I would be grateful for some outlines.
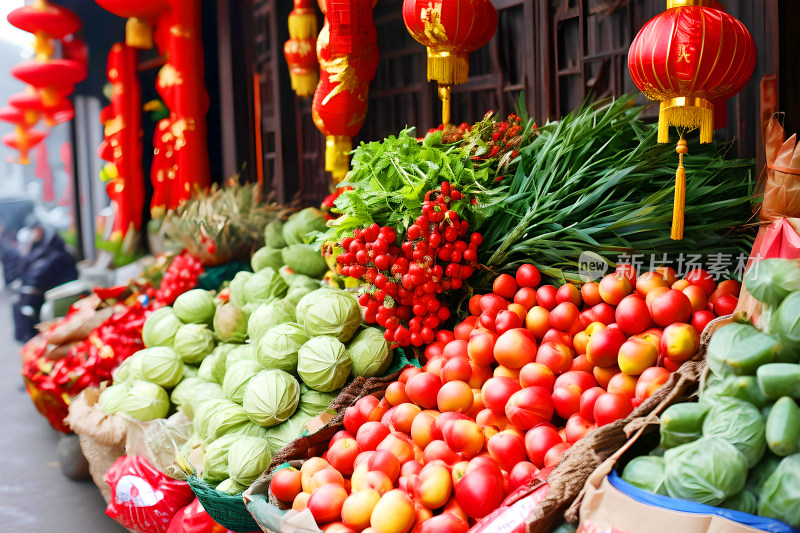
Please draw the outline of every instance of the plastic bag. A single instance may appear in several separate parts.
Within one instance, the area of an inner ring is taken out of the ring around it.
[[[169,533],[225,533],[229,530],[213,521],[204,509],[196,497],[191,503],[176,513],[173,517],[166,532]]]
[[[181,508],[189,504],[195,496],[187,482],[172,479],[158,471],[148,461],[136,456],[125,456],[118,459],[106,473],[103,480],[111,486],[112,498],[106,509],[106,514],[125,527],[144,533],[166,533],[173,517]]]

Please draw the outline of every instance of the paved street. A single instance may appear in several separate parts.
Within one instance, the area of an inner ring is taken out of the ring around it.
[[[74,482],[63,476],[57,460],[56,447],[60,436],[35,409],[24,388],[20,372],[20,360],[17,353],[18,346],[13,340],[9,298],[8,293],[0,292],[0,344],[3,348],[0,354],[0,403],[2,415],[0,434],[0,532],[17,533],[47,533],[57,531],[64,533],[112,532],[117,533],[126,531],[104,514],[105,504],[98,490],[91,481]]]

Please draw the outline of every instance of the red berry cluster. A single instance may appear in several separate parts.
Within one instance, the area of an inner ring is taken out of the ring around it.
[[[365,279],[371,286],[360,296],[359,303],[366,309],[365,320],[386,328],[384,336],[388,341],[403,346],[420,346],[434,341],[436,328],[450,317],[450,311],[437,296],[450,289],[460,289],[477,267],[477,248],[483,239],[479,233],[470,233],[467,222],[460,219],[458,214],[449,206],[462,198],[462,194],[443,181],[440,190],[429,191],[426,195],[421,214],[406,232],[406,238],[398,247],[396,243],[396,231],[390,227],[380,227],[376,224],[362,230],[355,230],[354,236],[342,240],[343,251],[336,259],[342,266],[342,275]]]
[[[481,160],[494,158],[499,156],[501,152],[512,152],[512,157],[517,157],[516,148],[521,140],[520,136],[523,130],[520,117],[513,113],[508,116],[506,121],[493,123],[491,133],[487,141],[487,151],[480,155],[473,156],[472,160]]]
[[[196,287],[199,276],[203,273],[203,267],[199,260],[187,252],[184,252],[173,259],[163,276],[160,286],[155,296],[157,300],[165,305],[172,305],[178,296]]]
[[[429,129],[427,134],[430,135],[439,131],[443,131],[442,139],[442,143],[453,143],[462,141],[467,134],[472,131],[472,127],[464,122],[459,125],[449,124],[446,126],[440,124],[437,128]]]

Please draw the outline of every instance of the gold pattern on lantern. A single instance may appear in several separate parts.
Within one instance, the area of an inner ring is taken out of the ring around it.
[[[159,87],[168,88],[177,85],[182,85],[183,81],[181,73],[176,70],[172,65],[166,63],[159,72],[157,83]]]
[[[686,48],[686,44],[678,44],[678,48],[677,51],[678,55],[677,62],[679,63],[683,61],[690,63],[690,57],[688,52]]]
[[[322,105],[326,105],[333,97],[341,92],[346,91],[352,94],[355,90],[359,88],[360,81],[356,72],[350,65],[347,57],[340,57],[320,66],[323,70],[329,73],[331,82],[338,82],[338,85],[322,100]]]
[[[420,19],[424,24],[424,33],[427,38],[434,42],[447,43],[447,37],[445,28],[441,21],[442,7],[441,2],[434,3],[429,1],[428,8],[423,8],[420,13]]]

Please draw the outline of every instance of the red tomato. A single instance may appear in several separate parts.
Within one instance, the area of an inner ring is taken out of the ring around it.
[[[567,283],[558,288],[556,295],[556,299],[558,303],[569,302],[576,306],[580,306],[582,302],[581,293],[577,287],[571,283]]]
[[[684,278],[691,284],[701,287],[705,293],[707,297],[713,293],[716,287],[716,283],[710,273],[703,269],[693,269],[688,272]]]
[[[468,340],[471,333],[479,317],[469,316],[455,327],[454,334],[455,339],[462,340]]]
[[[499,507],[505,495],[503,475],[498,475],[497,470],[487,466],[480,466],[474,470],[468,471],[455,487],[456,498],[459,504],[470,517],[478,519],[487,515]]]
[[[517,284],[514,278],[508,274],[502,274],[494,280],[493,287],[493,292],[501,297],[512,300],[517,290]]]
[[[567,442],[563,442],[554,446],[546,453],[544,462],[545,468],[556,465],[567,450],[570,448],[572,444]]]
[[[455,357],[459,357],[468,358],[468,350],[467,352],[468,342],[465,340],[454,340],[446,345],[443,350],[443,355],[445,359],[449,359]]]
[[[470,312],[472,316],[477,316],[481,314],[481,310],[480,305],[481,295],[474,294],[470,299],[468,307]]]
[[[438,330],[435,335],[435,340],[438,342],[446,343],[451,341],[455,339],[454,332],[446,330]]]
[[[584,302],[587,306],[594,306],[603,302],[599,292],[599,283],[591,281],[584,284],[581,288],[581,295]]]
[[[691,325],[695,327],[698,332],[702,333],[706,326],[710,322],[717,317],[710,311],[703,310],[694,313],[691,318]]]
[[[524,306],[526,310],[530,310],[533,307],[537,305],[536,290],[530,287],[521,287],[517,292],[514,297],[514,302]]]
[[[596,400],[593,411],[594,419],[598,426],[602,426],[620,419],[627,417],[633,410],[631,399],[628,395],[620,393],[605,393]]]
[[[541,281],[541,275],[538,269],[533,264],[524,264],[519,267],[516,273],[516,282],[519,287],[527,287],[534,288],[538,286]]]
[[[718,316],[724,316],[732,314],[735,310],[738,303],[738,297],[730,294],[726,294],[717,298],[714,304],[714,310]]]
[[[551,326],[555,329],[562,331],[569,331],[578,319],[580,314],[578,307],[574,304],[570,302],[561,302],[551,311],[549,319]]]
[[[537,301],[539,306],[543,307],[549,311],[555,308],[558,303],[556,297],[557,289],[550,285],[545,285],[537,289]]]
[[[498,313],[495,319],[495,330],[499,336],[507,331],[513,329],[520,328],[523,326],[523,322],[517,313],[513,311],[505,310]]]
[[[302,488],[301,482],[302,476],[301,472],[293,468],[285,468],[275,472],[272,477],[270,484],[270,490],[277,499],[283,502],[291,502],[301,492]]]
[[[597,399],[606,393],[604,389],[598,386],[599,387],[594,387],[587,390],[581,395],[579,412],[582,417],[590,422],[594,422],[594,406]]]
[[[551,448],[557,444],[563,443],[563,439],[556,429],[549,425],[540,425],[527,431],[525,438],[525,443],[526,453],[531,462],[536,466],[540,468],[544,467],[544,459],[546,454]]]

